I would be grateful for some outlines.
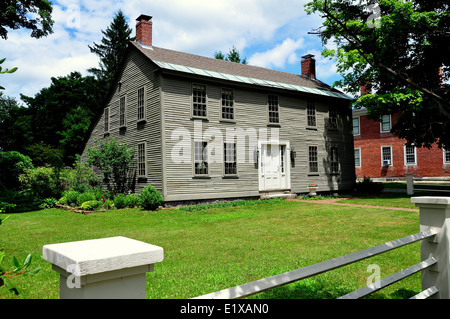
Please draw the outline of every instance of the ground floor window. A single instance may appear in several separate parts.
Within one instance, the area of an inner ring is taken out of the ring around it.
[[[450,164],[450,150],[444,149],[444,163],[446,164]]]
[[[339,167],[338,152],[338,148],[336,147],[331,147],[330,152],[330,166],[331,174],[338,174],[339,172]]]
[[[392,165],[392,146],[382,146],[382,165],[384,166],[388,166]]]
[[[309,173],[318,173],[318,150],[317,146],[309,146],[309,157],[308,155],[309,163]]]
[[[138,146],[137,150],[138,152],[137,157],[138,161],[137,165],[138,171],[138,176],[144,177],[145,175],[146,177],[146,143],[139,143]]]
[[[208,165],[207,146],[207,142],[203,141],[195,141],[194,144],[194,174],[197,175],[207,175],[208,173]]]
[[[416,165],[416,147],[413,145],[405,145],[404,151],[405,155],[405,164],[408,165]]]
[[[361,149],[359,148],[355,149],[354,150],[354,155],[355,163],[355,167],[361,167]]]
[[[224,143],[224,175],[235,175],[237,174],[237,170],[236,149],[236,143]]]

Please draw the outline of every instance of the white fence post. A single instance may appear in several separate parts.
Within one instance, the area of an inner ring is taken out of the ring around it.
[[[414,189],[413,174],[411,173],[406,173],[407,189],[407,194],[409,195],[413,195],[414,193]]]
[[[120,236],[116,237],[48,245],[43,247],[43,258],[53,264],[53,269],[60,274],[60,299],[146,299],[146,273],[153,271],[153,264],[163,261],[163,248]]]
[[[437,264],[423,271],[422,272],[422,286],[423,290],[434,287],[438,289],[438,293],[432,297],[440,299],[450,299],[450,208],[450,197],[413,197],[410,201],[420,208],[420,231],[426,231],[432,229],[436,231],[437,235],[432,239],[422,241],[421,246],[421,259],[425,260],[433,256],[437,260]]]

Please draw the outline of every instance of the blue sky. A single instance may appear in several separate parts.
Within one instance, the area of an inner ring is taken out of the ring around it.
[[[108,27],[117,11],[121,9],[127,18],[134,35],[135,19],[141,14],[153,15],[153,45],[160,47],[212,57],[216,51],[228,52],[231,47],[235,46],[243,56],[247,58],[249,64],[297,74],[301,72],[300,64],[301,56],[311,53],[316,56],[317,78],[331,85],[337,78],[335,62],[321,57],[322,46],[319,37],[307,33],[321,25],[321,18],[317,16],[308,16],[304,10],[305,0],[149,0],[145,1],[129,0],[112,1],[96,0],[59,0],[53,2],[54,33],[43,39],[34,39],[29,36],[30,32],[24,29],[9,32],[7,41],[1,39],[0,56],[8,58],[2,66],[7,68],[18,67],[18,72],[1,76],[1,85],[5,87],[4,94],[19,99],[20,93],[32,96],[51,84],[51,77],[65,76],[74,70],[88,76],[87,69],[98,65],[98,57],[89,51],[88,45],[100,42],[102,36],[101,31]]]

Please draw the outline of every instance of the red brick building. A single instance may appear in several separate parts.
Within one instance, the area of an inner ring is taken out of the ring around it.
[[[434,145],[432,149],[421,148],[417,148],[412,145],[407,145],[406,140],[402,140],[390,133],[391,128],[399,116],[399,114],[383,116],[380,122],[367,119],[366,114],[366,110],[353,110],[353,126],[355,157],[355,169],[357,178],[369,177],[372,178],[390,178],[405,177],[405,173],[413,173],[415,177],[435,177],[450,176],[450,150],[443,150]]]

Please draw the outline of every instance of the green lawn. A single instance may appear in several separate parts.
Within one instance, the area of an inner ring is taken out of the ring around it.
[[[252,206],[222,208],[192,212],[185,212],[174,209],[168,209],[152,212],[133,209],[84,215],[53,209],[11,215],[0,228],[0,245],[8,255],[4,266],[12,267],[12,255],[23,260],[30,252],[33,256],[33,266],[39,266],[43,268],[36,276],[15,278],[14,283],[22,293],[17,297],[0,288],[0,298],[52,299],[59,298],[59,277],[48,262],[42,260],[42,246],[48,244],[117,236],[124,236],[163,247],[165,261],[155,265],[155,272],[147,274],[147,298],[158,299],[190,298],[303,267],[400,238],[419,232],[419,214],[415,212],[341,206],[286,201]],[[420,247],[418,243],[314,277],[257,295],[252,298],[321,298],[334,298],[364,286],[368,277],[367,267],[371,264],[380,265],[381,276],[385,277],[420,262]],[[421,290],[420,274],[417,274],[375,294],[372,298],[399,298],[411,296]]]

